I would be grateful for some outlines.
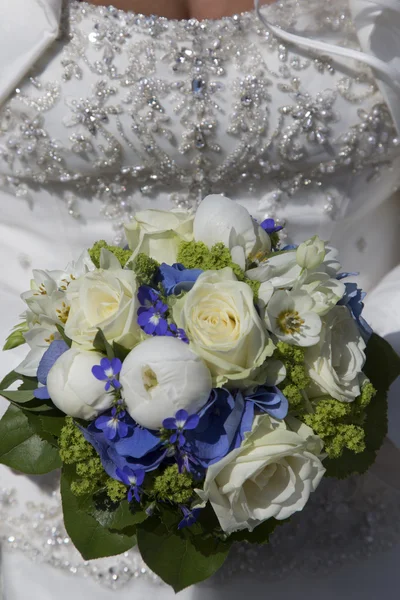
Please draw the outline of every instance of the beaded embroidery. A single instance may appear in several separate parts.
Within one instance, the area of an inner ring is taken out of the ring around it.
[[[263,27],[253,12],[214,21],[173,21],[160,17],[146,17],[109,8],[71,1],[65,7],[59,54],[42,75],[34,73],[22,83],[0,113],[0,172],[4,183],[12,187],[18,196],[27,197],[30,186],[60,182],[71,215],[79,216],[79,198],[96,197],[103,201],[104,215],[122,225],[137,207],[136,200],[168,192],[174,205],[192,207],[208,193],[226,193],[234,197],[238,188],[250,197],[262,184],[264,193],[279,189],[291,198],[306,188],[328,188],[334,175],[336,179],[360,172],[368,178],[385,166],[399,143],[389,114],[367,69],[361,72],[358,64],[356,77],[343,76],[332,58],[311,53],[299,57],[295,48],[285,46]],[[356,45],[355,36],[345,3],[319,2],[307,2],[307,27],[316,35],[331,28],[340,44]],[[303,22],[303,0],[281,0],[264,8],[271,22],[290,29]],[[306,86],[309,69],[318,80],[320,92],[312,96]],[[84,81],[78,89],[87,90],[86,97],[70,96],[75,80]],[[273,216],[275,202],[264,204],[264,215]],[[336,209],[326,193],[327,213],[333,217]],[[61,113],[63,130],[53,123]],[[55,81],[47,80],[54,71]],[[339,111],[345,107],[346,119]]]

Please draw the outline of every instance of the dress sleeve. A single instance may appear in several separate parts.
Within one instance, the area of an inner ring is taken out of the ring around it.
[[[0,2],[0,20],[1,24],[0,49],[0,107],[24,76],[58,35],[62,6],[62,0],[12,0]]]

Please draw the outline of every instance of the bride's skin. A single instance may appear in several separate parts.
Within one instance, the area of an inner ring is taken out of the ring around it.
[[[138,13],[164,16],[171,19],[186,19],[190,18],[203,19],[215,19],[251,10],[254,8],[254,0],[109,0],[88,0],[90,4],[101,5],[111,4],[116,7],[128,11],[130,10]],[[275,0],[261,0],[260,4],[270,4]]]

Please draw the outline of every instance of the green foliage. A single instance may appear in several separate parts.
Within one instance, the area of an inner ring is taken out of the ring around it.
[[[258,297],[258,293],[261,283],[247,278],[240,266],[233,262],[230,251],[223,243],[217,243],[210,249],[202,242],[183,242],[180,243],[177,261],[183,264],[187,269],[220,270],[227,267],[231,267],[238,280],[244,282],[250,286],[253,292],[256,301]]]
[[[131,268],[135,272],[139,285],[153,285],[156,274],[159,267],[159,263],[155,260],[143,253],[139,253],[136,257],[132,263]]]
[[[191,528],[177,529],[177,523],[180,517],[165,508],[164,514],[151,517],[137,526],[137,537],[139,549],[146,564],[168,584],[172,586],[176,592],[206,579],[215,573],[223,564],[229,552],[230,542],[211,537],[200,535],[194,535]]]
[[[101,524],[90,512],[94,508],[89,497],[79,498],[72,491],[71,486],[75,476],[72,468],[64,468],[62,473],[61,484],[61,493],[65,527],[72,542],[86,560],[121,554],[134,546],[136,542],[135,535],[109,531],[107,526]]]
[[[61,325],[57,323],[56,322],[56,327],[59,333],[66,344],[70,347],[72,346],[72,340],[68,337],[66,336],[64,327]]]
[[[260,545],[267,544],[270,536],[274,531],[278,525],[282,525],[288,521],[288,518],[282,521],[278,521],[274,518],[270,518],[259,525],[251,532],[247,530],[238,531],[230,535],[229,540],[232,542],[247,542],[256,544]]]
[[[18,406],[11,405],[2,418],[0,422],[0,463],[4,464],[10,467],[27,474],[44,474],[61,467],[61,460],[58,452],[56,448],[36,433],[35,427],[31,424],[30,419]]]
[[[103,248],[108,250],[116,256],[122,267],[124,267],[130,258],[132,254],[131,250],[126,250],[117,246],[113,246],[108,244],[105,240],[100,240],[93,245],[93,247],[88,250],[90,257],[97,268],[101,267],[100,266],[100,255]]]
[[[279,387],[288,400],[291,408],[302,413],[303,410],[303,396],[301,392],[310,385],[310,379],[306,371],[304,363],[304,348],[289,345],[281,341],[277,343],[277,347],[274,354],[274,358],[281,361],[284,365],[286,369],[286,377]]]
[[[106,489],[108,497],[115,503],[119,502],[125,499],[127,495],[127,487],[122,483],[109,477],[106,482]]]
[[[152,492],[158,501],[167,501],[178,504],[187,504],[191,499],[193,495],[193,481],[191,477],[188,473],[179,473],[178,467],[177,465],[173,465],[166,468],[163,473],[154,478]]]
[[[25,321],[14,327],[12,331],[7,338],[2,351],[5,351],[16,348],[25,343],[25,339],[23,334],[28,331],[28,327]]]
[[[364,371],[376,392],[373,396],[371,386],[364,387],[361,397],[357,400],[358,410],[364,414],[363,423],[365,450],[357,454],[346,448],[339,459],[333,459],[329,458],[324,461],[324,465],[327,469],[327,475],[339,478],[343,478],[355,473],[363,473],[368,470],[375,460],[376,454],[382,444],[387,432],[387,392],[391,384],[400,374],[400,359],[389,344],[374,333],[369,341],[366,351],[367,359]]]
[[[65,464],[75,464],[82,461],[86,461],[94,456],[95,452],[92,446],[87,442],[79,429],[74,422],[73,417],[66,417],[65,426],[62,428],[59,440],[60,455],[62,460]]]
[[[97,351],[107,355],[108,359],[112,360],[115,356],[113,348],[107,340],[102,330],[98,328],[98,331],[95,337],[93,342],[93,346]]]

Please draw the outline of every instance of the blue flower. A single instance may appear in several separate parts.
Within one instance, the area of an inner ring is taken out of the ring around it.
[[[178,530],[182,529],[186,527],[189,527],[197,522],[201,509],[197,508],[191,510],[184,506],[180,506],[180,508],[182,512],[184,517],[180,522],[178,525]]]
[[[159,293],[149,286],[142,286],[139,288],[138,297],[139,301],[142,306],[138,310],[138,317],[137,321],[140,327],[149,335],[166,335],[168,330],[168,323],[165,316],[169,309],[169,307],[161,301]]]
[[[172,336],[177,338],[186,343],[189,343],[189,340],[187,336],[185,331],[182,329],[177,327],[175,323],[169,323],[169,328],[166,334],[168,336]]]
[[[104,430],[100,429],[96,426],[96,421],[93,421],[87,428],[81,427],[80,429],[86,439],[94,448],[98,454],[105,470],[110,477],[117,479],[116,472],[117,469],[122,470],[126,466],[134,470],[152,471],[157,468],[166,457],[168,450],[160,438],[156,433],[141,427],[126,413],[123,420],[127,427],[127,433],[123,437],[117,436],[111,440],[106,435]]]
[[[346,290],[343,298],[339,301],[339,305],[347,306],[351,314],[358,326],[361,334],[367,344],[373,332],[373,331],[369,325],[362,316],[362,312],[364,308],[363,300],[367,294],[358,288],[356,283],[345,283]]]
[[[272,235],[270,234],[276,233],[282,230],[283,226],[276,225],[275,220],[271,218],[267,218],[260,224],[261,228],[265,230],[267,234]]]
[[[121,360],[117,358],[113,358],[111,361],[107,358],[103,358],[100,363],[100,365],[96,365],[92,367],[92,373],[98,380],[102,381],[106,381],[105,388],[108,392],[111,386],[117,389],[121,388],[121,384],[116,377],[120,373],[122,366]]]
[[[246,396],[246,400],[252,402],[262,411],[277,419],[282,420],[287,416],[289,405],[287,398],[283,394],[277,387],[268,387],[262,386],[257,388],[253,394]]]
[[[210,402],[199,412],[200,419],[197,428],[185,433],[186,442],[181,449],[181,453],[185,453],[191,461],[204,468],[219,461],[231,451],[239,447],[244,439],[244,434],[251,430],[254,417],[254,402],[245,402],[242,394],[238,394],[235,399],[227,389],[222,388],[213,390]]]
[[[183,409],[177,411],[175,418],[168,418],[164,419],[163,423],[163,427],[168,430],[172,430],[175,432],[170,436],[169,440],[171,444],[178,443],[179,446],[183,446],[185,442],[185,437],[183,432],[186,431],[195,429],[198,426],[200,418],[197,414],[189,415],[187,411]]]
[[[118,436],[121,438],[125,437],[128,433],[128,426],[123,420],[127,413],[123,410],[118,412],[117,408],[113,407],[110,414],[100,416],[96,419],[95,424],[96,428],[103,431],[105,436],[109,440],[114,440]]]
[[[117,469],[116,473],[118,478],[126,485],[130,486],[128,493],[128,501],[131,502],[134,497],[139,504],[140,500],[141,486],[143,484],[145,473],[143,470],[133,470],[126,466],[122,469]]]
[[[50,397],[47,388],[47,378],[50,370],[61,355],[70,349],[64,340],[54,340],[44,354],[39,364],[37,375],[38,382],[44,387],[39,387],[33,391],[35,398],[42,400],[50,399]]]
[[[203,272],[201,269],[186,269],[181,263],[176,263],[171,266],[164,263],[162,263],[159,269],[161,278],[161,282],[167,295],[172,295],[170,294],[178,295],[183,291],[190,291],[197,279]]]

